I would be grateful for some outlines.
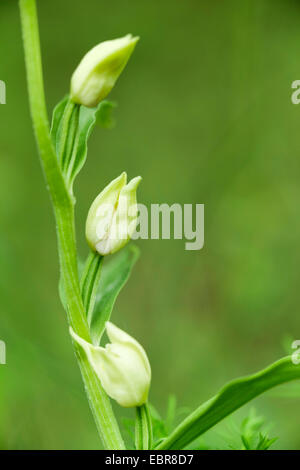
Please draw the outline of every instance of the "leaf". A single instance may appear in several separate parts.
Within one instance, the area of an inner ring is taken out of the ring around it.
[[[93,108],[87,108],[83,106],[80,106],[79,120],[78,125],[74,146],[67,171],[67,181],[71,188],[72,187],[75,179],[78,174],[84,165],[87,155],[88,145],[88,140],[96,123],[98,113],[101,112],[101,107],[106,105],[102,101],[97,107]]]
[[[256,411],[252,408],[250,411],[249,415],[244,419],[241,425],[241,438],[247,450],[248,449],[252,449],[254,445],[253,441],[256,439],[258,432],[261,428],[263,424],[264,421],[262,417],[256,415]]]
[[[107,101],[103,101],[101,106],[97,115],[97,122],[95,123],[101,127],[106,129],[110,129],[114,127],[115,125],[115,120],[113,116],[113,111],[117,106],[118,105],[114,102]]]
[[[261,416],[257,416],[256,411],[252,408],[249,414],[243,421],[241,427],[241,439],[244,445],[244,450],[267,450],[278,438],[269,439],[268,434],[263,434],[262,429],[264,425],[264,420]]]
[[[91,316],[94,308],[98,286],[101,274],[102,267],[103,257],[96,252],[91,251],[88,256],[86,263],[85,263],[81,277],[80,284],[82,298],[88,321],[90,321]]]
[[[259,437],[259,441],[255,449],[251,449],[254,450],[268,450],[275,441],[276,443],[277,437],[270,439],[269,439],[267,435],[262,435],[260,432]]]
[[[65,96],[62,100],[55,108],[53,112],[51,131],[51,136],[66,184],[71,195],[73,195],[73,184],[76,177],[84,165],[87,156],[88,144],[88,140],[97,122],[103,127],[107,128],[112,126],[113,122],[111,115],[111,111],[116,105],[107,101],[102,101],[97,107],[89,108],[75,104],[69,98],[69,96]]]
[[[270,424],[267,425],[263,417],[257,415],[256,410],[252,407],[241,422],[231,415],[223,421],[223,425],[209,431],[194,441],[189,445],[184,448],[194,450],[207,448],[217,450],[267,450],[277,439],[269,439],[268,435],[267,435],[270,429]]]
[[[69,95],[66,95],[55,107],[53,111],[51,129],[51,136],[55,149],[57,149],[58,133],[60,126],[61,121],[65,110],[65,108],[69,99]]]
[[[255,374],[242,378],[237,379],[224,386],[219,393],[203,404],[184,420],[157,448],[157,450],[172,449],[182,449],[194,440],[227,416],[257,396],[263,393],[269,389],[283,383],[300,378],[300,365],[293,364],[291,360],[291,356],[287,356],[271,365],[265,369]]]
[[[130,244],[127,248],[123,249],[119,254],[103,267],[100,283],[95,305],[90,322],[90,327],[92,340],[94,344],[99,344],[105,328],[105,323],[109,320],[115,302],[117,297],[129,278],[132,269],[139,256],[139,249],[134,245]]]

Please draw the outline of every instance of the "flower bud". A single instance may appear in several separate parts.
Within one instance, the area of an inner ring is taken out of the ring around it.
[[[151,378],[151,370],[148,358],[143,348],[136,340],[120,329],[108,321],[106,324],[106,332],[111,343],[107,344],[105,348],[99,346],[95,346],[87,342],[74,333],[71,327],[70,329],[71,337],[83,348],[92,367],[99,378],[104,389],[108,395],[119,403],[122,407],[135,407],[143,405],[147,401]]]
[[[71,79],[71,88],[70,97],[76,103],[89,107],[94,107],[98,105],[100,101],[104,99],[110,92],[129,59],[139,38],[129,34],[124,37],[117,39],[102,42],[89,51],[83,58],[79,65],[76,69]]]
[[[92,250],[96,251],[102,256],[116,252],[126,245],[136,229],[138,212],[136,197],[136,191],[142,177],[133,178],[127,185],[127,175],[124,171],[120,176],[111,182],[97,197],[92,204],[87,217],[86,226],[86,236],[88,243]]]

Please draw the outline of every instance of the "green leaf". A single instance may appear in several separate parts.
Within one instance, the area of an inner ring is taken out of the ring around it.
[[[264,421],[263,417],[256,415],[255,409],[251,408],[249,415],[243,420],[241,427],[241,439],[244,447],[242,448],[245,450],[266,450],[278,439],[276,438],[269,439],[266,433],[263,434],[262,429],[264,425]]]
[[[170,449],[182,449],[194,440],[227,416],[251,400],[269,389],[286,382],[300,378],[300,365],[293,364],[291,360],[291,356],[287,356],[271,365],[265,369],[255,374],[242,378],[237,379],[224,386],[219,393],[203,404],[184,420],[157,448],[159,450]]]
[[[86,313],[89,322],[94,308],[98,286],[100,279],[102,267],[103,257],[96,252],[91,251],[89,254],[82,273],[80,283],[81,292],[83,303]]]
[[[80,106],[78,128],[76,133],[76,137],[66,172],[67,184],[72,188],[75,179],[78,174],[84,165],[87,156],[88,144],[88,140],[96,123],[97,119],[97,114],[100,112],[101,108],[104,105],[102,101],[97,107],[93,108],[87,108],[83,106]]]
[[[55,108],[53,113],[51,129],[51,136],[65,181],[71,195],[73,195],[73,184],[76,177],[84,165],[87,156],[88,146],[88,140],[97,122],[103,127],[107,128],[112,126],[113,122],[111,115],[111,111],[116,105],[107,101],[102,101],[97,107],[89,108],[75,104],[69,98],[69,96],[65,96],[62,100]]]
[[[97,115],[97,124],[101,127],[106,129],[110,129],[114,127],[115,125],[115,120],[113,116],[113,111],[117,106],[118,105],[114,102],[107,101],[103,101],[101,106]]]
[[[259,437],[259,441],[255,449],[250,449],[253,450],[268,450],[275,441],[276,443],[277,437],[270,439],[269,439],[267,435],[262,435],[260,432]]]
[[[139,256],[139,249],[134,245],[131,244],[124,249],[107,264],[103,266],[100,283],[95,305],[90,322],[91,336],[94,344],[99,344],[105,328],[105,323],[109,320],[115,302],[117,297],[129,278],[132,269]]]
[[[51,129],[51,138],[55,148],[57,151],[58,133],[61,122],[69,97],[67,94],[56,106],[53,111]]]

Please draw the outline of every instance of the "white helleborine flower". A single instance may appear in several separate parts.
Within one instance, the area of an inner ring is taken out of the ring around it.
[[[139,38],[129,34],[124,37],[117,39],[102,42],[89,51],[83,58],[79,65],[76,69],[71,79],[71,87],[70,98],[76,103],[89,107],[94,107],[108,95],[127,63],[132,53]]]
[[[71,335],[77,344],[83,348],[92,367],[99,378],[104,389],[108,395],[119,403],[122,407],[135,407],[143,405],[147,401],[151,378],[151,370],[148,358],[143,348],[135,339],[108,321],[106,324],[106,332],[111,343],[107,344],[105,348],[99,346],[95,346],[87,342],[80,337],[70,328]]]
[[[86,237],[89,245],[93,251],[97,251],[102,256],[114,253],[122,248],[129,240],[135,231],[137,223],[138,211],[136,196],[137,189],[142,177],[135,177],[127,184],[127,176],[124,171],[120,176],[111,182],[96,198],[92,204],[88,213],[86,224]]]

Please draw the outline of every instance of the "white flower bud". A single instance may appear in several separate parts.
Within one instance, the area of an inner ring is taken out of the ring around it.
[[[70,98],[76,103],[89,107],[94,107],[108,95],[127,63],[132,53],[139,38],[129,34],[124,37],[118,39],[106,41],[99,44],[92,49],[85,55],[73,74],[71,81],[71,85]]]
[[[136,196],[136,191],[142,177],[133,178],[127,185],[127,176],[124,171],[120,176],[111,182],[97,197],[92,204],[89,211],[86,223],[86,236],[88,243],[92,250],[96,251],[102,256],[114,253],[126,245],[136,229],[138,212]]]
[[[142,346],[132,337],[108,321],[106,324],[106,332],[111,343],[107,344],[105,348],[99,346],[95,346],[87,342],[74,333],[71,327],[70,329],[71,337],[83,348],[92,367],[99,378],[104,389],[108,395],[119,403],[122,407],[135,407],[140,406],[147,402],[149,389],[151,380],[151,370],[148,358]]]

